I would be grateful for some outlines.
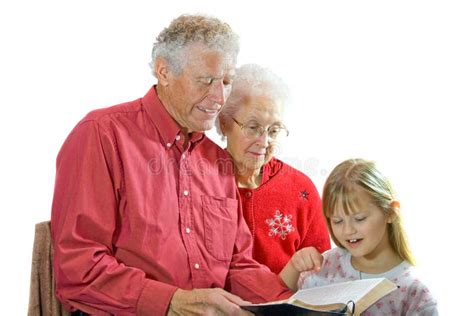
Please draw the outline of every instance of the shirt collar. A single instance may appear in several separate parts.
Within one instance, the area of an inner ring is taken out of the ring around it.
[[[156,91],[156,86],[152,86],[145,96],[142,99],[145,110],[150,116],[160,135],[164,146],[167,149],[171,148],[173,145],[180,144],[182,149],[184,142],[184,135],[179,125],[166,110]],[[200,141],[204,138],[204,132],[192,132],[189,139],[191,145]]]
[[[267,182],[275,175],[279,172],[283,165],[283,163],[279,160],[274,157],[272,157],[270,161],[262,167],[262,176],[261,185]]]

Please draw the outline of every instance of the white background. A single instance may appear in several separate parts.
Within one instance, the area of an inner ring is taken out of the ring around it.
[[[271,68],[288,82],[293,94],[293,103],[288,107],[285,120],[291,135],[278,156],[308,174],[321,190],[327,173],[339,162],[350,157],[362,157],[377,160],[388,173],[400,197],[410,239],[422,273],[438,298],[442,314],[453,315],[471,306],[467,279],[472,280],[472,269],[467,257],[472,250],[473,214],[472,191],[473,165],[472,140],[474,133],[470,111],[474,103],[474,9],[467,1],[310,1],[292,1],[288,4],[258,1],[132,1],[41,1],[25,0],[0,3],[0,200],[1,266],[0,293],[3,315],[25,315],[27,308],[34,223],[49,219],[54,181],[56,154],[69,131],[90,110],[142,97],[154,82],[147,65],[155,36],[175,17],[183,13],[209,13],[226,21],[242,36],[239,64],[254,62]]]

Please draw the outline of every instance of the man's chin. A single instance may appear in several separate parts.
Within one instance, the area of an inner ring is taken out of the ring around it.
[[[193,131],[199,132],[203,132],[211,130],[215,125],[215,119],[211,120],[209,120],[198,122],[195,127],[197,128]]]

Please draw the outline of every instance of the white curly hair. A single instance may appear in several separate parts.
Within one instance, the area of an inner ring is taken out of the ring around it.
[[[182,15],[172,21],[169,26],[162,31],[157,37],[152,50],[152,59],[149,64],[153,75],[157,78],[155,67],[157,58],[163,58],[169,63],[171,70],[174,74],[180,74],[188,58],[187,54],[188,48],[191,44],[199,43],[202,44],[211,50],[221,51],[230,55],[235,63],[239,50],[239,37],[231,28],[228,24],[223,22],[216,18],[203,15]]]
[[[218,134],[223,135],[220,126],[220,121],[226,122],[230,122],[245,98],[252,97],[265,96],[271,98],[277,104],[284,106],[288,104],[290,99],[289,89],[283,80],[269,69],[256,64],[245,64],[236,69],[235,76],[233,80],[231,93],[219,115],[219,119],[216,122],[216,127]],[[284,112],[282,107],[279,111]]]

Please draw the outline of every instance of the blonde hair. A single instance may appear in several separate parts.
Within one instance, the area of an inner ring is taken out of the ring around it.
[[[174,74],[180,74],[189,56],[187,56],[188,47],[193,44],[198,43],[202,44],[210,50],[220,51],[229,54],[235,63],[239,50],[239,37],[231,28],[228,24],[223,22],[216,18],[203,15],[182,15],[172,21],[169,26],[162,31],[157,37],[152,50],[152,59],[149,64],[153,74],[156,78],[155,65],[157,58],[161,57],[169,63],[171,69]]]
[[[358,201],[356,191],[359,188],[366,192],[369,196],[374,204],[392,220],[387,225],[390,244],[398,255],[404,260],[414,265],[415,261],[409,246],[405,230],[404,229],[398,203],[396,203],[394,191],[389,181],[379,170],[374,162],[361,159],[349,159],[339,164],[330,174],[324,186],[322,199],[323,205],[323,210],[331,236],[336,245],[343,248],[334,236],[330,221],[337,206],[341,206],[346,214],[348,214],[357,207]]]

